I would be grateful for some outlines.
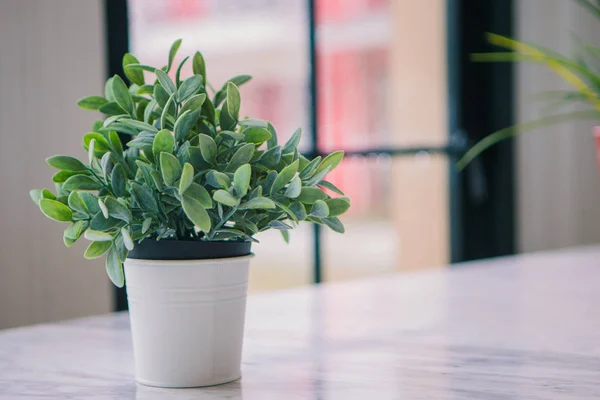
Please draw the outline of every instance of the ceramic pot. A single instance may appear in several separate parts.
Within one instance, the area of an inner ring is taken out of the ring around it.
[[[247,291],[249,262],[252,256],[249,243],[151,241],[145,240],[132,251],[124,265],[135,361],[136,379],[139,383],[152,386],[177,388],[215,385],[237,380],[241,375],[240,371]]]

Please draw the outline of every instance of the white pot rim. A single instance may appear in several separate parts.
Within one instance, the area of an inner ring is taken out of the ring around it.
[[[248,260],[254,257],[254,253],[253,253],[243,256],[221,258],[205,259],[174,260],[160,260],[146,259],[128,258],[126,261],[127,264],[140,264],[156,266],[167,265],[179,265],[192,264],[197,265],[217,263],[231,263],[229,262]]]

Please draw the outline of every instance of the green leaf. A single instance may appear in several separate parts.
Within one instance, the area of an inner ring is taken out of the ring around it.
[[[147,233],[151,226],[152,222],[152,218],[148,217],[143,221],[142,228],[141,230],[143,234]]]
[[[305,204],[312,204],[319,200],[326,200],[327,196],[321,189],[314,187],[303,187],[300,194],[297,199],[299,201]]]
[[[297,176],[292,179],[292,180],[290,184],[287,188],[285,192],[285,196],[289,198],[295,198],[299,196],[302,188],[302,183],[301,179]]]
[[[202,186],[196,183],[192,182],[188,188],[185,193],[186,196],[194,199],[200,202],[201,205],[206,209],[212,209],[213,205],[212,199],[208,191]]]
[[[322,171],[326,170],[331,171],[341,162],[344,156],[344,151],[337,151],[330,154],[326,157],[323,160],[319,165],[315,172],[317,174]]]
[[[292,180],[296,173],[298,168],[299,163],[298,159],[291,164],[286,167],[279,173],[272,186],[270,192],[272,196],[276,193]]]
[[[126,196],[126,185],[127,179],[125,171],[123,166],[121,163],[117,163],[113,169],[111,176],[111,184],[114,194],[119,197],[123,197]]]
[[[87,248],[84,254],[84,258],[89,259],[94,259],[99,257],[111,248],[112,244],[112,241],[93,241]]]
[[[344,213],[348,210],[350,206],[350,202],[348,198],[336,198],[332,199],[328,199],[324,201],[329,206],[329,216],[332,217],[338,216]]]
[[[40,193],[41,195],[40,199],[41,198],[56,200],[57,199],[55,195],[50,190],[43,188]]]
[[[345,229],[341,221],[336,217],[332,217],[328,218],[324,218],[322,221],[330,228],[334,231],[338,233],[344,233]]]
[[[152,145],[153,152],[155,155],[157,158],[161,152],[172,154],[174,150],[175,140],[171,132],[165,129],[163,129],[158,132],[154,138]]]
[[[224,173],[214,170],[210,170],[206,176],[207,183],[212,186],[216,188],[227,188],[231,185],[231,181],[229,177]]]
[[[235,121],[239,121],[239,114],[241,103],[241,99],[238,87],[232,82],[227,82],[227,109],[228,113]]]
[[[112,235],[106,232],[99,231],[90,229],[89,229],[84,234],[85,238],[91,241],[112,241],[113,239]]]
[[[164,88],[160,85],[155,85],[154,88],[154,92],[153,94],[156,101],[160,107],[164,109],[164,108],[168,101],[170,96]]]
[[[159,192],[162,192],[164,189],[164,184],[162,178],[162,174],[158,171],[153,169],[149,172],[151,177],[151,178],[154,185]]]
[[[150,102],[147,106],[144,111],[143,120],[147,123],[151,123],[152,121],[153,113],[158,103],[157,102],[155,98],[150,101]],[[156,87],[160,87],[158,84]]]
[[[29,191],[30,198],[31,198],[33,202],[39,206],[39,202],[42,197],[42,190],[40,189],[34,189]]]
[[[251,127],[246,129],[242,132],[245,136],[246,142],[255,144],[260,145],[271,138],[271,134],[266,128]]]
[[[104,202],[107,209],[109,215],[114,218],[128,222],[131,222],[132,218],[131,211],[124,205],[115,199],[111,197],[107,197]]]
[[[114,102],[110,102],[103,105],[98,110],[104,114],[105,114],[113,116],[123,116],[128,115],[126,110],[121,107],[118,103]]]
[[[90,223],[90,229],[98,231],[107,231],[112,229],[123,225],[124,223],[123,221],[110,217],[108,219],[103,217],[102,213],[97,213],[92,219]]]
[[[234,177],[234,187],[236,195],[240,198],[246,195],[249,187],[251,175],[251,168],[250,164],[244,164],[238,168],[235,172]]]
[[[200,149],[197,147],[189,147],[188,152],[189,160],[195,168],[202,171],[205,170],[210,169],[210,164],[206,162],[202,156]]]
[[[182,82],[182,83],[177,92],[177,98],[179,102],[185,101],[199,91],[202,85],[202,77],[198,75],[193,75]]]
[[[169,51],[168,65],[167,66],[166,72],[169,72],[171,68],[173,61],[180,46],[182,41],[182,39],[177,39],[172,45]]]
[[[98,204],[102,213],[102,214],[105,218],[109,218],[108,210],[102,199],[98,199]]]
[[[230,160],[227,166],[226,171],[230,172],[235,171],[238,167],[242,165],[250,162],[255,151],[255,147],[252,143],[248,143],[239,148],[233,155]]]
[[[299,221],[305,220],[307,218],[307,214],[306,207],[301,203],[297,201],[290,206],[290,211],[293,212],[296,217]]]
[[[272,221],[268,224],[269,227],[280,230],[290,230],[293,228],[287,224],[284,223],[284,222],[276,220]]]
[[[90,143],[90,145],[88,149],[88,164],[89,162],[90,166],[95,158],[95,139],[92,139]]]
[[[127,86],[120,76],[116,75],[112,78],[112,89],[115,99],[117,103],[121,108],[129,113],[133,116],[135,115],[135,110],[133,100]]]
[[[112,90],[112,82],[113,78],[112,77],[108,79],[107,78],[104,89],[105,96],[104,97],[110,102],[115,102],[115,97]]]
[[[289,230],[279,230],[280,233],[282,237],[286,243],[287,244],[289,244],[290,240]]]
[[[173,155],[169,153],[163,152],[160,155],[160,164],[162,176],[164,181],[166,185],[170,186],[174,186],[175,182],[179,179],[182,169],[181,165],[178,159]]]
[[[181,83],[181,78],[180,80],[181,72],[181,71],[183,67],[186,62],[190,57],[188,56],[186,56],[180,63],[176,71],[175,80],[176,86],[179,87]]]
[[[193,198],[187,196],[183,196],[182,201],[182,206],[185,213],[190,220],[199,228],[204,232],[209,232],[211,227],[211,221],[209,215],[199,201]]]
[[[75,222],[65,230],[63,236],[63,240],[66,246],[69,247],[78,240],[81,235],[86,230],[88,226],[88,222],[80,220]]]
[[[154,85],[150,84],[142,84],[144,85],[140,85],[140,87],[137,92],[137,95],[152,95],[154,90]]]
[[[192,69],[194,74],[199,75],[203,77],[204,82],[207,82],[206,75],[206,65],[203,57],[201,53],[200,52],[196,52],[193,58],[192,63]]]
[[[246,127],[253,127],[267,129],[267,128],[269,124],[268,122],[263,120],[251,118],[246,118],[248,119],[241,120],[237,123],[241,126]]]
[[[102,188],[102,184],[88,176],[84,175],[76,175],[69,178],[65,181],[63,185],[63,189],[68,191],[77,190],[98,190]]]
[[[111,248],[108,253],[106,260],[106,268],[108,276],[115,286],[119,287],[123,287],[124,283],[124,279],[123,268],[121,261],[119,259],[118,254],[114,247]]]
[[[197,121],[200,114],[197,110],[193,112],[188,110],[180,114],[175,123],[174,128],[174,133],[175,139],[179,142],[183,141],[188,133]]]
[[[245,139],[245,135],[239,132],[224,131],[220,131],[219,135],[224,139],[222,140],[229,139],[233,140],[237,142],[239,141],[243,141]]]
[[[310,161],[302,170],[299,175],[301,179],[309,179],[317,168],[321,161],[321,156],[317,156],[317,157]]]
[[[213,165],[217,164],[216,163],[217,147],[215,142],[213,138],[207,135],[203,134],[198,134],[199,143],[199,147],[201,151],[203,157],[205,161]]]
[[[155,72],[157,78],[160,84],[165,90],[167,94],[172,95],[176,94],[177,90],[177,89],[174,83],[168,75],[163,71],[159,69],[156,69]]]
[[[42,190],[40,189],[33,189],[29,191],[29,193],[30,197],[35,204],[39,206],[39,200],[43,198],[42,195]]]
[[[328,167],[324,169],[315,173],[311,178],[305,181],[305,186],[315,186],[319,184],[326,175],[330,172],[331,169],[332,168]]]
[[[183,195],[190,186],[193,180],[194,176],[194,171],[193,166],[189,163],[185,163],[183,167],[183,169],[180,180],[178,190],[180,195]]]
[[[123,57],[122,64],[125,74],[129,80],[131,82],[140,86],[144,85],[145,83],[143,72],[141,69],[135,68],[130,69],[125,67],[131,64],[139,64],[139,62],[135,56],[130,53],[126,53]]]
[[[154,72],[156,68],[148,65],[138,64],[130,64],[125,67],[127,69],[134,69],[146,71],[150,72]]]
[[[215,121],[216,114],[215,107],[208,97],[203,104],[202,107],[202,115],[204,115],[209,123],[215,125],[216,123],[216,119]]]
[[[259,163],[269,168],[273,168],[279,164],[281,160],[281,146],[275,146],[266,151],[262,156],[259,161]]]
[[[218,202],[225,205],[232,207],[237,205],[238,204],[238,200],[227,191],[222,189],[218,189],[220,190],[215,191],[213,195],[213,199]]]
[[[52,177],[53,182],[58,183],[63,183],[69,178],[72,176],[81,174],[81,172],[65,171],[59,171]]]
[[[222,130],[234,131],[236,130],[236,126],[237,120],[230,115],[228,109],[227,103],[226,101],[223,105],[219,115],[219,124]]]
[[[490,147],[499,142],[522,133],[542,127],[549,126],[562,122],[573,120],[587,119],[596,120],[600,117],[600,113],[596,110],[584,110],[555,115],[545,118],[516,125],[499,130],[487,136],[473,146],[455,165],[459,171],[463,169],[476,157],[481,153]]]
[[[278,175],[278,174],[274,169],[267,174],[267,176],[262,184],[264,189],[264,192],[269,193],[272,186]]]
[[[154,133],[158,131],[158,129],[151,125],[142,121],[138,121],[133,119],[126,119],[124,118],[119,120],[119,123],[127,127],[129,127],[133,129],[137,132],[145,131],[152,132]]]
[[[93,139],[95,142],[95,152],[97,157],[101,157],[105,153],[110,150],[110,146],[108,141],[104,135],[100,133],[94,132],[84,134],[83,141],[84,149],[88,150],[91,142]]]
[[[325,218],[325,217],[329,216],[329,208],[326,202],[322,200],[316,200],[313,205],[312,208],[310,215],[313,216],[320,218]]]
[[[86,192],[78,192],[78,194],[85,204],[86,209],[89,210],[89,214],[93,215],[98,214],[100,210],[98,205],[97,198],[94,194]]]
[[[112,157],[111,152],[106,152],[102,157],[100,164],[103,174],[104,180],[108,182],[110,179],[110,173],[114,167],[114,165],[112,161]]]
[[[121,233],[122,239],[126,249],[129,251],[133,250],[134,246],[134,245],[133,241],[129,232],[129,228],[123,227],[121,229]]]
[[[323,187],[332,191],[342,196],[344,196],[345,195],[343,191],[342,191],[333,184],[327,181],[321,181],[319,184],[319,186]]]
[[[84,109],[91,110],[99,110],[103,105],[108,103],[108,102],[104,97],[96,96],[87,96],[87,97],[80,99],[77,103],[78,106]]]
[[[142,209],[150,211],[155,213],[158,212],[158,206],[156,200],[149,189],[133,181],[131,184],[132,193],[137,202],[141,207]],[[166,154],[165,152],[160,154]]]
[[[271,134],[270,138],[267,142],[267,146],[270,150],[271,149],[278,145],[278,140],[276,131],[273,125],[269,122],[267,124],[267,128]]]
[[[296,150],[298,145],[300,142],[302,134],[302,132],[300,128],[298,128],[286,143],[282,149],[282,154],[285,154],[292,153]]]
[[[201,110],[202,106],[206,100],[206,94],[202,93],[193,96],[188,99],[183,106],[180,111],[181,115],[182,114],[189,110],[192,111]]]
[[[46,161],[49,165],[53,167],[61,170],[72,171],[86,171],[87,167],[79,160],[73,157],[60,155],[56,155],[58,156],[53,156],[46,159]]]
[[[263,197],[256,197],[246,202],[241,204],[238,209],[240,210],[259,209],[272,209],[276,208],[276,204],[271,200],[267,198]]]

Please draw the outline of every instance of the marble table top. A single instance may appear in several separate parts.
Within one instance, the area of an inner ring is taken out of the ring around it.
[[[198,389],[162,389],[147,387],[134,383],[128,315],[123,313],[15,329],[0,332],[0,399],[286,399],[378,399],[528,399],[600,399],[600,246],[469,263],[451,268],[385,276],[356,281],[256,294],[249,296],[242,380],[221,386]]]

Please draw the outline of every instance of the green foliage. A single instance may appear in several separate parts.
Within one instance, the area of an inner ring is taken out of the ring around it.
[[[559,100],[551,104],[552,108],[579,103],[588,106],[583,110],[569,111],[547,116],[533,121],[529,121],[502,129],[487,136],[473,146],[457,163],[457,168],[462,171],[471,161],[484,151],[501,141],[511,138],[518,134],[566,121],[587,119],[596,120],[600,119],[600,48],[579,40],[577,44],[578,50],[574,56],[566,56],[541,46],[516,40],[496,34],[488,34],[488,40],[491,44],[509,51],[501,52],[472,54],[473,61],[480,62],[529,62],[542,65],[550,70],[568,84],[573,89],[566,91],[552,91],[544,93],[542,97]],[[600,20],[600,2],[596,0],[573,0],[578,4]]]
[[[329,193],[344,194],[322,178],[342,161],[343,152],[335,152],[322,159],[309,160],[299,154],[297,148],[301,140],[301,129],[297,130],[283,146],[279,146],[275,129],[268,121],[241,117],[242,103],[239,87],[250,80],[250,76],[242,75],[229,79],[210,99],[205,91],[208,86],[205,61],[200,52],[191,57],[193,76],[181,80],[180,74],[184,59],[175,72],[175,81],[170,77],[176,53],[181,43],[180,39],[172,45],[165,68],[157,68],[141,64],[131,53],[124,56],[123,65],[129,85],[117,75],[107,80],[103,96],[89,96],[77,102],[80,107],[105,113],[107,118],[95,122],[91,131],[83,136],[83,146],[88,155],[87,164],[71,156],[54,156],[47,159],[48,164],[59,171],[52,177],[59,191],[56,195],[47,189],[32,190],[29,195],[46,216],[57,221],[71,223],[62,236],[66,245],[70,246],[82,236],[91,241],[83,257],[92,259],[106,254],[106,268],[111,281],[118,286],[124,285],[122,264],[136,244],[147,238],[158,240],[251,240],[260,232],[270,229],[280,230],[285,241],[289,241],[288,230],[304,220],[326,225],[338,232],[343,232],[343,226],[337,218],[349,208],[351,202],[345,197],[332,198]],[[119,136],[129,136],[125,150]],[[153,73],[157,79],[148,79],[148,73]]]

